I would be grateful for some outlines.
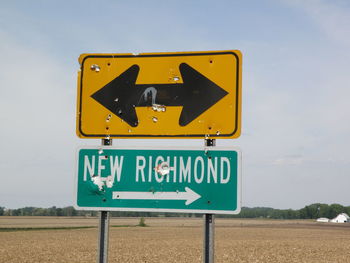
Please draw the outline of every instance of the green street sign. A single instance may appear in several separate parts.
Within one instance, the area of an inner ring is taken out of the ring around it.
[[[83,147],[78,150],[77,155],[76,199],[75,208],[82,210],[129,211],[200,213],[223,214],[238,214],[241,206],[241,154],[239,150],[230,148],[208,147],[202,149],[184,148],[162,149],[146,148],[118,148],[110,146],[102,146],[100,147]]]

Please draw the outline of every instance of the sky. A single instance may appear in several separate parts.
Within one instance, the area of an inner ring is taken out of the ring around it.
[[[75,134],[78,58],[81,53],[121,53],[232,50],[237,49],[243,53],[242,135],[237,139],[217,140],[217,146],[230,145],[240,147],[243,157],[242,172],[242,205],[250,207],[260,206],[287,209],[299,209],[311,203],[318,203],[350,205],[349,195],[350,175],[350,120],[350,73],[350,2],[345,0],[306,0],[190,1],[186,0],[168,1],[155,0],[141,1],[130,0],[126,1],[46,1],[42,0],[24,1],[0,1],[0,119],[1,123],[0,136],[0,206],[15,208],[29,206],[48,207],[52,206],[63,207],[73,205],[77,147],[84,145],[100,145],[100,139],[79,139]],[[114,145],[137,146],[189,145],[203,147],[203,140],[121,140],[114,140]]]

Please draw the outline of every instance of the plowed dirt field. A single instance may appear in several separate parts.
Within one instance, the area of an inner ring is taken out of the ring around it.
[[[231,219],[215,219],[215,262],[302,262],[309,263],[350,262],[350,224],[317,223],[312,221],[296,220],[253,220]],[[98,218],[15,217],[0,217],[0,262],[8,263],[69,262],[96,262],[97,250]],[[145,218],[146,227],[137,227],[139,218],[112,218],[110,222],[109,243],[109,262],[202,262],[203,246],[203,220],[196,218]],[[72,229],[79,226],[91,227],[93,228]],[[35,229],[41,227],[47,228],[40,230]],[[63,228],[53,230],[49,228]]]

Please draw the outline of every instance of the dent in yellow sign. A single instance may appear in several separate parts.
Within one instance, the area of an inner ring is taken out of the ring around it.
[[[77,134],[82,138],[199,138],[239,138],[241,127],[241,96],[242,56],[239,50],[226,51],[169,53],[117,54],[82,54],[79,58],[81,69],[78,75]]]

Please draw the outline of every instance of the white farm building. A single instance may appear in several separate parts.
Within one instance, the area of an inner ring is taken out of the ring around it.
[[[340,214],[336,217],[330,220],[330,222],[335,223],[343,223],[350,222],[350,218],[346,213],[342,213]]]
[[[324,222],[325,223],[331,221],[327,218],[319,218],[315,221],[320,222]]]
[[[346,222],[350,223],[350,218],[346,213],[342,213],[340,214],[336,217],[332,219],[324,218],[319,218],[315,221],[320,222],[327,223],[325,222],[338,223],[346,223]]]

